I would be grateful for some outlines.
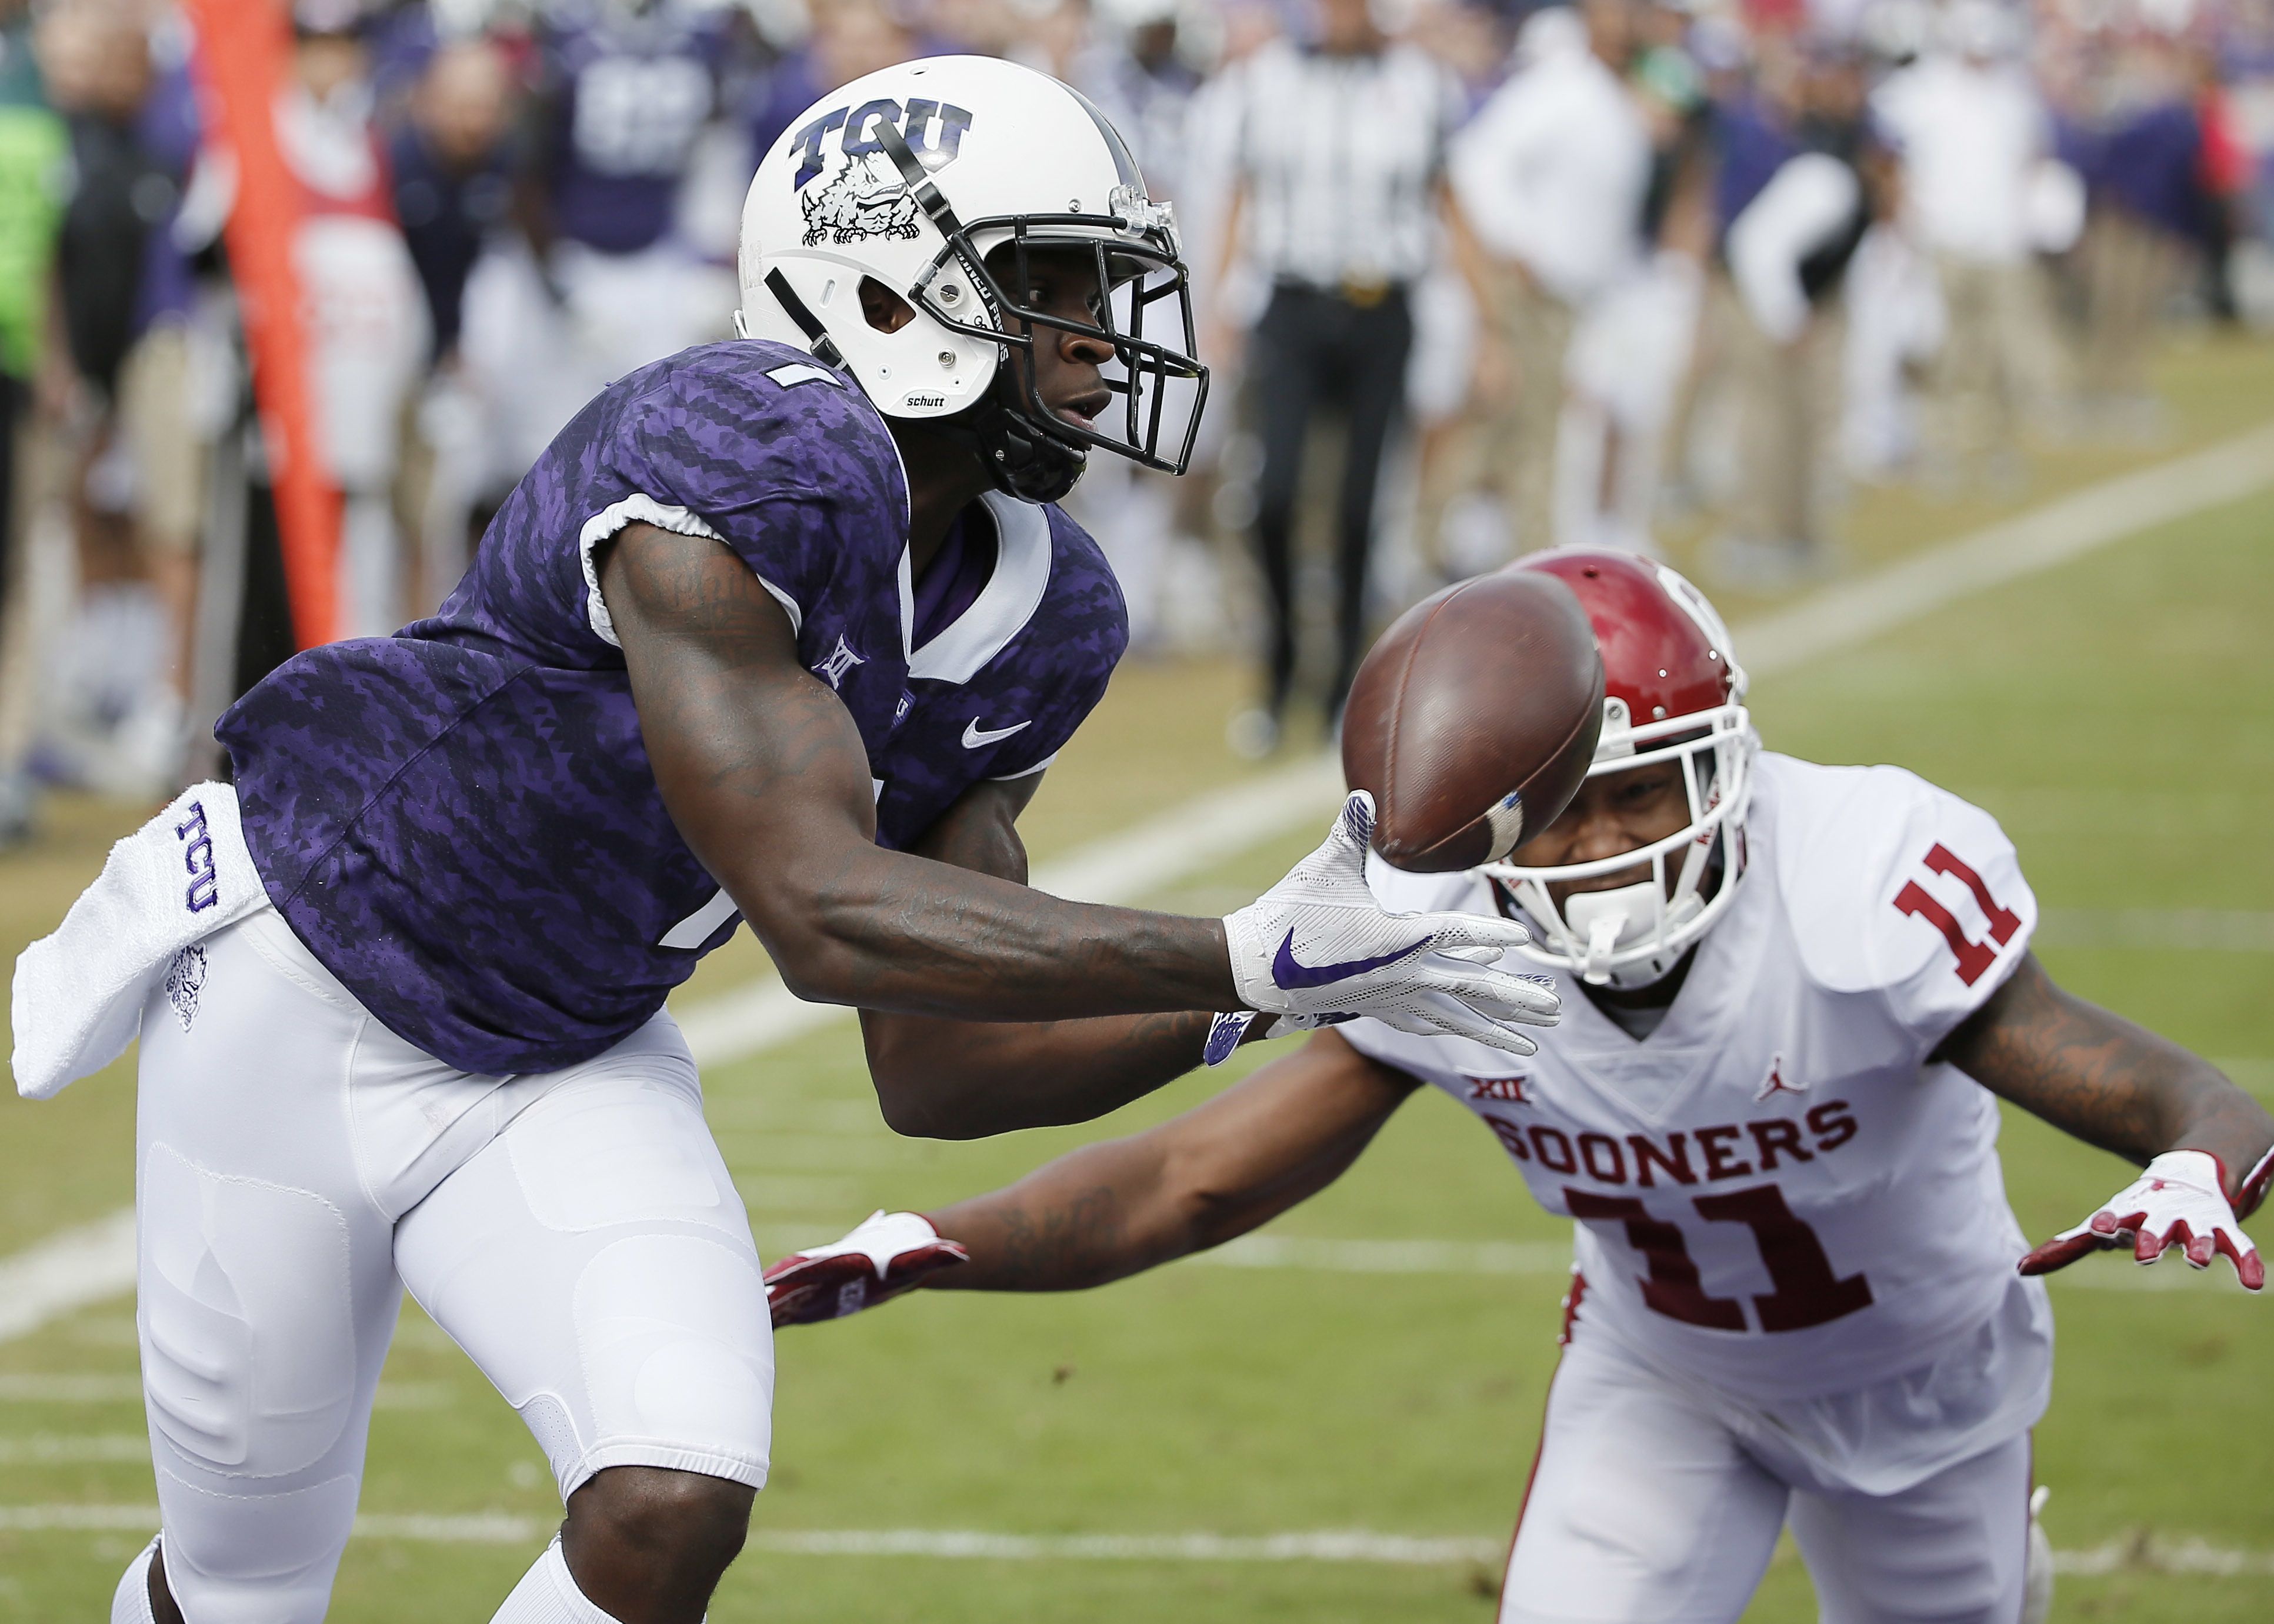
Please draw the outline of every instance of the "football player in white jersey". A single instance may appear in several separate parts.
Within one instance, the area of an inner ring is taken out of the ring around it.
[[[910,1288],[1072,1290],[1128,1275],[1247,1232],[1332,1182],[1421,1084],[1452,1094],[1495,1135],[1542,1206],[1577,1221],[1561,1359],[1502,1595],[1501,1622],[1736,1620],[1789,1522],[1829,1620],[2018,1620],[2031,1590],[2029,1432],[2049,1401],[2052,1321],[2040,1274],[2117,1244],[2147,1262],[2172,1245],[2201,1267],[2223,1252],[2253,1290],[2265,1271],[2239,1226],[2274,1175],[2274,1119],[2204,1060],[2055,986],[2029,951],[2037,909],[2010,844],[1991,816],[1895,767],[1823,767],[1758,749],[1725,628],[1696,590],[1672,571],[1623,553],[1564,550],[1524,560],[1572,586],[1595,624],[1608,673],[1605,728],[1590,777],[1565,815],[1480,873],[1422,877],[1372,865],[1385,905],[1507,914],[1533,929],[1532,958],[1562,993],[1565,1019],[1522,1061],[1457,1038],[1414,1038],[1363,1019],[1323,1032],[1215,1099],[1143,1134],[1075,1151],[1008,1188],[927,1214],[880,1214],[839,1244],[787,1259],[769,1274],[777,1323],[835,1317]],[[2001,1190],[1996,1095],[2148,1169],[2077,1229],[2029,1252]]]

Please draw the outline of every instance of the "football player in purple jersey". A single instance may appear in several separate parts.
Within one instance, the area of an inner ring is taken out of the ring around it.
[[[1055,80],[992,59],[941,58],[885,71],[825,97],[765,154],[744,212],[739,340],[689,350],[621,378],[575,417],[500,511],[467,577],[433,619],[296,657],[222,718],[235,783],[196,786],[140,833],[18,974],[18,1084],[41,1094],[116,1055],[139,1026],[139,1324],[163,1530],[120,1582],[115,1620],[319,1620],[354,1518],[376,1380],[405,1287],[516,1407],[553,1464],[567,1520],[494,1618],[514,1624],[695,1624],[741,1541],[768,1464],[772,1370],[766,1294],[743,1208],[704,1120],[694,1062],[663,1000],[745,918],[800,996],[860,1007],[881,1105],[903,1132],[958,1137],[1095,1116],[1201,1058],[1214,1011],[1267,1011],[1279,1031],[1349,1013],[1532,1053],[1514,1023],[1552,1023],[1555,998],[1495,965],[1526,933],[1510,921],[1384,912],[1363,883],[1372,807],[1354,794],[1322,846],[1260,900],[1219,921],[1065,902],[1029,890],[1015,820],[1051,759],[1100,695],[1126,637],[1119,592],[1092,542],[1055,508],[1096,449],[1181,470],[1203,394],[1173,224],[1096,110]]]

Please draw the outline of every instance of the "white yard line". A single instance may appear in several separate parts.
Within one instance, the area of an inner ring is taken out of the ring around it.
[[[1954,601],[2068,562],[2142,530],[2247,497],[2274,485],[2274,425],[2269,425],[2194,453],[2110,479],[1848,582],[1839,583],[1732,632],[1742,663],[1754,675],[1773,674],[1856,646]]]
[[[1359,1563],[1406,1566],[1499,1565],[1506,1551],[1505,1536],[1439,1537],[1403,1535],[1365,1530],[1334,1530],[1245,1536],[1201,1532],[1162,1534],[1018,1534],[951,1530],[756,1530],[749,1535],[748,1549],[763,1553],[837,1557],[913,1557],[1028,1562],[1082,1560],[1253,1564],[1296,1562]],[[2198,1539],[2171,1543],[2148,1538],[2054,1553],[2056,1571],[2085,1577],[2131,1571],[2218,1576],[2274,1575],[2274,1553],[2213,1546]],[[404,1541],[532,1545],[551,1533],[555,1520],[504,1512],[456,1515],[363,1514],[356,1521],[357,1538]],[[0,1506],[0,1532],[146,1532],[156,1530],[158,1515],[154,1505],[49,1505]]]
[[[0,1261],[0,1342],[23,1335],[52,1320],[132,1289],[135,1274],[134,1214],[130,1207],[95,1222],[58,1233]]]
[[[2185,456],[2108,480],[1849,582],[1834,584],[1736,630],[1734,638],[1751,674],[1771,676],[1860,643],[1959,599],[2069,561],[2134,534],[2274,486],[2274,425],[2267,425]],[[1041,866],[1032,877],[1038,889],[1081,900],[1126,903],[1191,876],[1329,811],[1341,786],[1336,761],[1321,754],[1189,801],[1151,819]],[[0,1260],[0,1342],[22,1335],[75,1309],[132,1289],[134,1259],[131,1213],[118,1213]],[[849,1018],[844,1008],[800,1002],[776,981],[692,1004],[674,1011],[699,1063],[708,1066],[742,1058]]]
[[[2082,1576],[2095,1576],[2128,1570],[2223,1576],[2261,1575],[2274,1576],[2274,1553],[2240,1551],[2213,1546],[2196,1538],[2173,1544],[2153,1541],[2113,1541],[2083,1551],[2055,1551],[2055,1572]]]
[[[0,1435],[0,1465],[72,1464],[92,1462],[147,1462],[151,1455],[150,1440],[146,1432],[93,1434],[41,1434],[11,1437]]]

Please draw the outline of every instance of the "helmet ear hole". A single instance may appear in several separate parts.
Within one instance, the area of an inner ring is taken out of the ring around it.
[[[872,277],[863,275],[859,284],[857,294],[864,319],[870,327],[882,333],[896,333],[915,320],[915,312],[905,299]]]

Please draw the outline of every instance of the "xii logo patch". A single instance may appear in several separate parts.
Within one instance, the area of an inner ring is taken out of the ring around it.
[[[1487,1078],[1469,1077],[1465,1079],[1469,1086],[1468,1097],[1471,1101],[1493,1100],[1518,1104],[1531,1105],[1535,1103],[1528,1092],[1528,1079],[1520,1075],[1508,1078]]]
[[[816,673],[827,680],[833,690],[840,690],[843,680],[854,667],[866,663],[864,658],[851,650],[844,636],[840,635],[833,650],[826,658],[811,668]]]

